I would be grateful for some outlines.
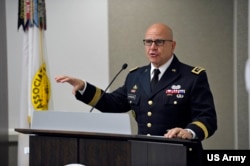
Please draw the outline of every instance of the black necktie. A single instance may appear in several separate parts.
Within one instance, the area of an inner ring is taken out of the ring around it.
[[[156,85],[158,82],[159,78],[158,77],[160,73],[160,70],[158,69],[154,69],[154,73],[153,77],[151,81],[151,91],[153,91],[156,86]]]

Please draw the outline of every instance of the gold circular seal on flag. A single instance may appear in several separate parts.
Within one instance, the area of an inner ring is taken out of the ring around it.
[[[50,84],[46,71],[46,66],[44,62],[36,73],[32,81],[32,89],[31,93],[32,100],[32,104],[35,110],[48,110],[48,105],[50,97]]]

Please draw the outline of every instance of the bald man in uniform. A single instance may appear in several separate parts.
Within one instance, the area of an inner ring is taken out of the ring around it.
[[[77,99],[89,105],[93,106],[103,112],[125,112],[132,111],[138,126],[138,134],[145,135],[151,135],[164,136],[168,138],[197,139],[201,141],[213,135],[217,128],[217,121],[215,108],[212,94],[209,85],[205,70],[201,67],[193,67],[179,61],[177,57],[174,53],[176,43],[173,38],[173,33],[170,27],[162,23],[158,23],[150,26],[147,30],[143,41],[146,55],[150,63],[148,65],[136,68],[130,71],[127,76],[123,86],[110,93],[106,93],[100,98],[104,91],[86,81],[76,78],[68,76],[58,76],[54,79],[60,83],[67,82],[73,86],[73,93]],[[151,88],[151,82],[154,82],[154,86]]]

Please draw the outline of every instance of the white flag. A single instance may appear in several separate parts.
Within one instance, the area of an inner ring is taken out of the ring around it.
[[[31,124],[32,120],[32,116],[34,111],[47,111],[51,102],[50,99],[51,92],[50,85],[50,81],[48,76],[47,59],[45,41],[46,19],[45,0],[19,0],[18,25],[18,29],[21,25],[23,28],[23,39],[22,62],[22,80],[21,84],[20,111],[20,128],[29,128]],[[19,134],[18,141],[18,166],[25,166],[29,165],[29,136],[27,135]]]

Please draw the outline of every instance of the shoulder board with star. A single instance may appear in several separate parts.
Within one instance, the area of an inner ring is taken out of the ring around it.
[[[137,67],[130,69],[129,72],[137,71],[136,70],[140,67]]]
[[[197,66],[192,69],[192,73],[197,74],[197,75],[201,73],[203,71],[205,71],[205,68],[198,66]]]

